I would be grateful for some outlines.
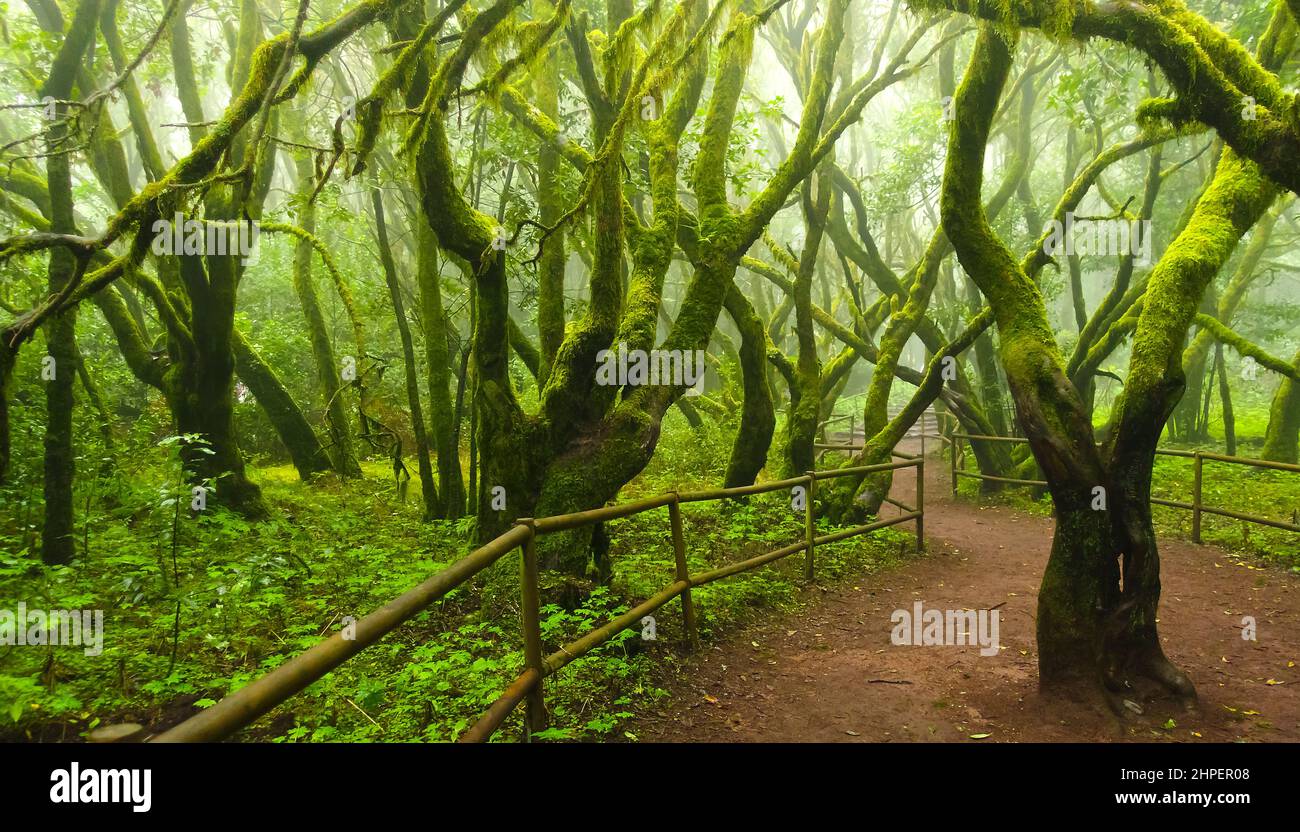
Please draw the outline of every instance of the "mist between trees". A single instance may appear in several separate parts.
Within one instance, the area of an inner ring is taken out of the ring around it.
[[[31,587],[31,569],[93,569],[100,584],[176,616],[168,672],[182,654],[186,590],[206,567],[185,557],[190,542],[324,523],[313,511],[326,492],[356,495],[354,525],[454,544],[422,555],[440,563],[528,518],[599,508],[647,482],[737,486],[814,470],[826,419],[851,412],[860,449],[827,459],[844,467],[885,463],[924,411],[938,409],[964,434],[1026,436],[1029,445],[970,443],[981,474],[1046,480],[1056,535],[1039,593],[1037,631],[1041,682],[1118,690],[1140,678],[1192,699],[1195,683],[1165,657],[1157,627],[1161,566],[1150,498],[1158,443],[1296,463],[1300,429],[1300,358],[1295,197],[1300,178],[1296,0],[1084,2],[1080,0],[300,0],[31,0],[11,7],[0,44],[0,407],[0,536],[7,558],[0,607]],[[539,540],[549,598],[569,611],[616,584],[611,529],[596,525]],[[840,526],[878,514],[891,486],[889,473],[832,480],[816,496],[819,519]],[[497,617],[519,577],[503,566],[472,604]],[[122,577],[104,562],[131,550],[142,560]],[[311,568],[318,554],[289,546],[283,563]],[[690,438],[666,456],[661,446],[675,430]]]

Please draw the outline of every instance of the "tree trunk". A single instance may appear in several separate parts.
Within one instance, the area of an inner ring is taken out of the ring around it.
[[[243,334],[235,330],[232,344],[235,357],[235,367],[239,376],[246,384],[272,424],[280,440],[284,444],[301,479],[308,480],[313,476],[331,469],[330,460],[310,424],[275,372],[261,357]]]
[[[419,393],[419,384],[412,337],[406,316],[398,277],[389,244],[385,221],[382,194],[378,186],[372,186],[371,193],[380,256],[402,344],[405,384],[411,415],[412,427],[416,444],[416,453],[424,507],[424,519],[428,522],[441,514],[437,489],[434,482],[429,457],[429,450]]]
[[[775,412],[768,378],[766,332],[761,321],[746,298],[733,283],[723,303],[741,335],[741,345],[739,350],[743,403],[724,481],[724,487],[734,487],[753,484],[766,462],[776,424]],[[795,406],[792,401],[791,418]]]
[[[296,237],[292,272],[293,284],[303,310],[321,389],[325,413],[325,422],[329,436],[328,457],[334,470],[344,477],[360,477],[361,470],[354,451],[341,380],[341,368],[337,362],[327,326],[315,288],[312,265],[313,247],[310,241]],[[310,199],[314,186],[314,170],[310,156],[301,153],[294,159],[298,182],[297,225],[310,235],[315,233],[315,208]]]
[[[797,355],[786,426],[784,473],[788,476],[800,475],[815,468],[815,439],[820,417],[822,370],[815,337],[811,292],[832,191],[829,175],[821,175],[815,178],[817,192],[814,198],[812,183],[804,183],[802,198],[806,240],[798,264],[793,295],[797,344]],[[891,366],[886,372],[893,373]]]
[[[1300,463],[1300,384],[1287,377],[1283,377],[1272,401],[1262,457],[1266,460],[1294,464]],[[1300,350],[1293,359],[1294,366],[1300,367]]]
[[[565,334],[565,316],[564,295],[566,258],[564,229],[558,229],[543,242],[537,267],[537,324],[541,363],[538,378],[539,389],[544,386],[551,372],[551,367]],[[556,142],[543,142],[538,152],[537,183],[538,222],[548,227],[553,226],[565,210],[561,193],[559,172],[560,154]],[[548,55],[544,57],[536,72],[534,104],[542,114],[554,121],[559,122],[559,106],[558,95],[560,84],[558,48],[547,47]],[[533,0],[538,19],[542,19],[551,0]]]
[[[44,444],[44,524],[42,530],[42,560],[47,564],[68,564],[75,555],[73,497],[75,459],[73,437],[74,388],[79,357],[75,344],[76,309],[70,309],[49,321],[45,328],[49,365],[42,361],[42,376],[45,381],[46,425]],[[84,53],[93,41],[100,4],[98,0],[81,0],[40,95],[62,101],[71,97],[76,72]],[[51,232],[75,233],[70,156],[59,147],[67,138],[67,105],[57,104],[57,119],[47,130],[46,175],[51,208]],[[85,265],[63,246],[50,251],[47,285],[52,296],[59,294]]]
[[[75,345],[76,311],[70,310],[50,320],[45,329],[48,343],[49,375],[45,380],[46,426],[44,445],[44,525],[42,531],[42,558],[46,564],[63,564],[71,561],[75,553],[73,499],[72,493],[75,463],[72,422],[75,400],[73,391],[76,380],[77,356]],[[50,292],[58,292],[71,277],[74,267],[72,254],[57,249],[51,253]],[[58,167],[52,156],[46,163]]]
[[[436,241],[425,217],[420,213],[411,219],[417,230],[417,266],[430,404],[430,420],[435,448],[438,456],[439,482],[443,505],[442,516],[450,520],[465,514],[465,488],[459,453],[456,426],[457,414],[452,404],[449,338],[450,324],[447,320],[442,301]]]
[[[1225,289],[1212,308],[1203,310],[1231,328],[1236,313],[1248,290],[1260,273],[1259,265],[1267,252],[1272,233],[1287,201],[1280,203],[1260,219],[1251,230],[1250,239]],[[1199,438],[1197,427],[1197,408],[1202,399],[1202,390],[1207,379],[1206,360],[1214,336],[1209,330],[1201,329],[1183,353],[1183,366],[1187,381],[1187,390],[1175,409],[1172,425],[1180,441],[1191,442]]]
[[[1230,456],[1235,456],[1237,451],[1235,428],[1235,422],[1231,397],[1231,393],[1224,361],[1222,343],[1216,343],[1215,356],[1215,361],[1218,372],[1218,388],[1221,401],[1224,427],[1225,453]]]

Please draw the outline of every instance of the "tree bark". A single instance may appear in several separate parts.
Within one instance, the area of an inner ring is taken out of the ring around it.
[[[372,185],[371,194],[380,257],[402,344],[405,384],[411,415],[412,427],[416,444],[416,454],[424,506],[424,520],[429,521],[441,515],[439,498],[430,463],[428,442],[419,394],[419,384],[412,336],[406,315],[398,275],[389,245],[381,189]]]
[[[1283,377],[1271,403],[1270,414],[1262,457],[1267,460],[1295,464],[1300,462],[1300,384],[1288,377]],[[1300,370],[1300,351],[1298,351],[1292,360],[1294,365]]]
[[[76,309],[70,309],[52,318],[45,327],[49,365],[42,363],[46,404],[46,428],[44,442],[44,524],[42,530],[42,560],[47,564],[66,564],[75,556],[73,493],[75,462],[73,435],[74,388],[79,357],[75,344]],[[62,101],[71,97],[76,74],[84,53],[93,42],[100,0],[81,0],[39,95]],[[70,157],[60,147],[68,138],[67,105],[57,104],[56,119],[46,133],[46,170],[51,209],[51,230],[56,233],[75,233]],[[66,248],[58,247],[49,252],[48,285],[51,295],[59,295],[87,264]]]
[[[292,279],[295,291],[302,307],[321,389],[327,430],[330,442],[327,452],[332,468],[343,477],[360,477],[361,470],[355,454],[343,391],[340,366],[336,361],[333,346],[315,288],[312,269],[313,247],[307,239],[295,238]],[[315,233],[315,207],[310,198],[314,189],[314,170],[310,157],[300,153],[294,162],[298,179],[297,226],[310,235]]]
[[[447,320],[442,301],[436,241],[425,217],[421,214],[412,218],[417,236],[417,265],[430,405],[430,420],[434,444],[438,457],[439,481],[442,504],[442,516],[449,520],[465,514],[465,488],[459,453],[456,425],[457,413],[452,404],[449,337],[451,324]]]
[[[315,475],[330,470],[332,466],[326,452],[308,421],[274,370],[262,358],[243,334],[235,329],[232,341],[236,370],[266,414],[281,441],[288,451],[301,480],[309,480]]]

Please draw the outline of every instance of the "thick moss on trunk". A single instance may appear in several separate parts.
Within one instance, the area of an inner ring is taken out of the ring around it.
[[[1093,488],[1107,486],[1084,403],[1069,382],[1039,288],[991,230],[980,200],[983,166],[990,125],[1011,65],[1011,51],[1003,35],[983,26],[955,104],[956,120],[951,131],[941,199],[942,223],[963,265],[989,301],[999,329],[1000,354],[1021,424],[1051,489],[1059,528],[1040,594],[1038,611],[1040,682],[1047,684],[1080,676],[1096,677],[1100,660],[1100,611],[1107,610],[1118,573],[1109,533],[1109,514],[1091,511]]]
[[[425,218],[442,248],[466,263],[472,278],[472,418],[474,435],[471,439],[471,504],[478,518],[477,533],[479,540],[489,540],[508,528],[516,518],[529,513],[539,490],[537,457],[549,447],[520,409],[509,376],[509,306],[505,253],[492,247],[497,222],[468,203],[459,189],[444,122],[449,76],[462,70],[478,46],[512,9],[514,3],[503,0],[482,13],[467,26],[459,47],[437,65],[420,60],[405,98],[410,107],[425,101],[431,112],[409,139],[414,153],[415,180]],[[398,32],[409,31],[416,21],[410,19],[396,22]]]
[[[430,404],[430,420],[434,446],[438,454],[439,484],[443,507],[443,517],[453,519],[464,515],[466,494],[457,441],[456,414],[452,405],[449,336],[450,324],[447,320],[442,301],[436,241],[424,215],[411,218],[417,226],[417,266]]]
[[[74,307],[52,318],[45,327],[48,357],[53,363],[42,367],[45,384],[46,424],[44,443],[44,524],[42,530],[42,558],[46,564],[68,563],[75,554],[72,495],[75,461],[73,438],[74,387],[79,358],[75,338],[77,313]],[[58,104],[58,118],[46,133],[46,171],[51,210],[51,230],[56,233],[75,233],[70,157],[60,148],[68,136],[66,105]],[[69,98],[83,54],[93,41],[100,0],[81,0],[40,95],[61,101]],[[85,265],[64,247],[51,250],[48,269],[48,288],[51,296],[59,296]]]
[[[78,358],[75,345],[76,311],[70,310],[50,320],[45,329],[53,376],[45,380],[46,424],[44,442],[44,524],[42,530],[42,558],[46,564],[60,564],[69,562],[75,554],[72,493],[75,463],[72,422],[75,405],[74,390]],[[58,291],[70,279],[74,266],[72,256],[65,251],[57,250],[51,253],[50,286],[52,291]]]
[[[232,344],[235,357],[235,368],[271,422],[280,440],[284,444],[301,479],[305,480],[331,469],[330,460],[310,424],[273,369],[268,365],[240,332],[235,331]]]
[[[1250,239],[1228,283],[1213,310],[1206,310],[1226,326],[1231,326],[1235,315],[1249,288],[1260,273],[1259,265],[1267,251],[1272,232],[1282,212],[1283,204],[1280,203],[1262,217],[1251,230]],[[1206,376],[1207,356],[1215,335],[1207,329],[1202,329],[1183,353],[1182,359],[1184,372],[1187,382],[1187,390],[1175,409],[1172,424],[1180,441],[1194,441],[1206,438],[1197,429],[1197,408],[1202,396],[1202,386]]]
[[[977,377],[980,402],[995,435],[1010,435],[1011,427],[1006,418],[1006,401],[1003,391],[1003,384],[998,372],[996,343],[992,332],[988,332],[977,339],[972,349]],[[972,313],[976,313],[983,305],[975,283],[967,280],[968,296]],[[982,490],[989,491],[996,490],[996,483],[981,481]],[[979,443],[984,446],[990,443]]]
[[[164,379],[164,390],[175,418],[178,435],[197,435],[204,444],[184,443],[181,453],[190,484],[214,488],[207,504],[218,503],[253,519],[263,519],[270,515],[258,486],[248,479],[233,427],[233,355],[228,342],[224,354],[198,358],[192,363],[177,363],[169,368]],[[200,347],[198,354],[203,357],[204,351]]]
[[[805,183],[802,190],[802,207],[807,236],[798,264],[792,295],[794,304],[797,353],[794,369],[790,405],[786,422],[784,474],[790,475],[801,474],[815,467],[815,438],[820,419],[820,407],[822,395],[822,370],[815,333],[811,291],[832,194],[831,177],[825,173],[816,178],[816,193],[814,197],[811,183]]]
[[[322,395],[329,445],[326,451],[333,469],[343,477],[360,477],[361,469],[354,450],[341,383],[340,366],[336,361],[333,346],[316,291],[312,268],[313,246],[308,239],[297,238],[295,242],[292,277],[294,288],[303,311]],[[298,181],[297,225],[308,235],[315,234],[315,205],[310,200],[314,187],[314,172],[311,160],[306,154],[299,154],[294,162]]]
[[[1181,694],[1191,694],[1191,683],[1165,659],[1155,632],[1160,591],[1159,558],[1150,516],[1150,484],[1156,446],[1166,422],[1183,391],[1182,356],[1188,332],[1209,282],[1228,259],[1245,232],[1260,219],[1279,193],[1256,165],[1228,150],[1222,155],[1212,183],[1198,202],[1190,222],[1154,268],[1134,336],[1126,387],[1115,407],[1115,429],[1107,443],[1112,476],[1121,492],[1111,498],[1124,535],[1123,603],[1114,611],[1116,640],[1122,640],[1125,665],[1155,676]]]
[[[925,253],[915,268],[915,274],[906,301],[891,317],[879,345],[879,353],[865,399],[863,414],[864,435],[869,438],[862,452],[855,456],[850,465],[871,465],[887,462],[894,443],[885,431],[889,423],[888,402],[895,371],[905,346],[924,316],[939,275],[940,265],[950,248],[947,238],[940,231],[932,236]],[[865,477],[858,487],[858,498],[865,513],[875,515],[888,494],[892,480],[891,471]]]
[[[1087,493],[1078,495],[1079,505],[1065,509],[1053,492],[1055,524],[1051,553],[1040,585],[1036,627],[1040,682],[1047,686],[1097,678],[1093,674],[1102,653],[1104,637],[1103,610],[1112,606],[1116,600],[1119,574],[1115,559],[1106,554],[1115,551],[1112,528],[1106,513],[1092,510]]]
[[[401,341],[405,385],[416,446],[415,450],[424,506],[424,518],[427,522],[441,515],[440,501],[433,477],[426,430],[419,393],[419,386],[414,347],[395,263],[390,249],[381,189],[377,185],[370,188],[380,258]]]
[[[541,387],[549,376],[552,363],[564,339],[565,319],[564,293],[566,256],[564,230],[560,228],[550,235],[542,245],[538,266],[537,323],[541,361],[538,382]],[[549,227],[556,223],[564,209],[560,188],[560,152],[555,142],[543,142],[538,152],[537,185],[538,222]],[[558,94],[560,83],[558,49],[546,46],[547,54],[535,75],[534,98],[535,105],[543,115],[553,121],[559,121],[559,105]],[[550,4],[547,0],[532,0],[539,19]]]
[[[725,298],[725,307],[741,335],[739,355],[743,394],[743,403],[724,481],[725,488],[753,484],[766,462],[776,423],[775,411],[767,371],[767,335],[762,323],[748,300],[733,283]]]
[[[1300,384],[1290,378],[1283,377],[1271,403],[1269,420],[1262,457],[1267,460],[1295,464],[1300,462]],[[1294,366],[1300,369],[1300,350],[1293,359]]]

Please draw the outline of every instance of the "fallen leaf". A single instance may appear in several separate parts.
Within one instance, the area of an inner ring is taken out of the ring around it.
[[[977,733],[969,735],[970,739],[979,740],[984,739],[989,737],[992,735],[989,733]]]

